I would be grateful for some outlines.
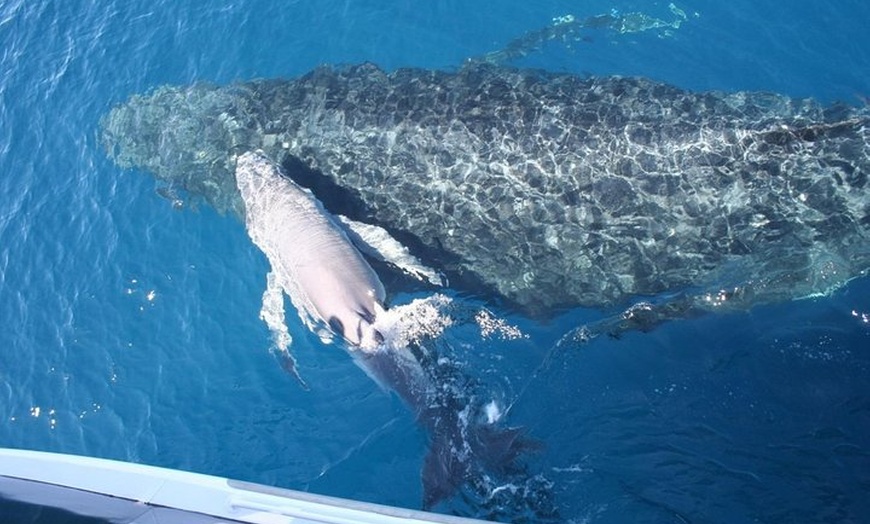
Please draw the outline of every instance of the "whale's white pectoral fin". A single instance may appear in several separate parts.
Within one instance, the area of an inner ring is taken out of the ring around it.
[[[336,215],[336,217],[355,246],[365,254],[374,258],[394,265],[420,281],[426,281],[437,286],[442,286],[446,284],[441,274],[424,264],[409,252],[407,248],[394,238],[383,228],[370,224],[354,221],[342,215]]]
[[[292,342],[292,339],[285,321],[284,301],[283,290],[274,271],[270,271],[267,275],[267,285],[262,297],[262,305],[260,313],[260,317],[267,326],[272,336],[275,347],[278,351],[282,351],[289,352],[289,348]]]
[[[262,303],[260,317],[267,326],[273,339],[275,356],[279,361],[282,368],[292,375],[299,381],[303,388],[308,389],[307,384],[298,372],[296,361],[290,350],[292,338],[285,320],[284,299],[284,292],[274,271],[270,271],[267,275],[267,285],[262,297]]]

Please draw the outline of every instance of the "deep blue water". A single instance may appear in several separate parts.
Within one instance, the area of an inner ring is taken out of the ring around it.
[[[308,392],[282,370],[269,350],[269,333],[258,317],[267,265],[239,222],[208,209],[177,210],[157,194],[150,175],[120,170],[107,159],[98,141],[98,120],[115,104],[160,85],[298,75],[322,63],[375,62],[385,68],[408,66],[451,68],[569,12],[581,18],[617,9],[671,18],[666,2],[594,1],[487,2],[259,1],[75,0],[64,2],[0,2],[0,446],[69,452],[180,468],[280,486],[409,507],[420,506],[419,474],[427,439],[399,400],[383,393],[337,347],[325,346],[290,317],[299,369],[311,387]],[[870,279],[865,275],[827,297],[759,307],[749,312],[673,322],[650,333],[629,334],[618,340],[596,340],[579,351],[552,354],[549,350],[564,332],[603,313],[578,309],[546,323],[510,316],[530,338],[505,343],[452,334],[467,369],[513,406],[508,422],[526,427],[544,446],[527,460],[528,488],[539,487],[560,520],[576,522],[867,522],[870,516]],[[762,90],[856,104],[870,94],[870,5],[860,0],[767,2],[698,0],[677,3],[690,17],[669,36],[656,31],[632,34],[597,33],[570,48],[556,41],[514,64],[595,74],[645,75],[691,89]],[[509,507],[476,506],[456,499],[438,510],[507,518],[518,515]]]

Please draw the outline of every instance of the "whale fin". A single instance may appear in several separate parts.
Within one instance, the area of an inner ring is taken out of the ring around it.
[[[284,349],[282,350],[276,349],[275,356],[283,370],[295,378],[298,382],[301,388],[306,391],[310,391],[310,388],[299,372],[297,364],[295,359],[288,349]]]
[[[273,340],[272,352],[282,368],[288,373],[297,379],[303,390],[309,390],[309,387],[299,372],[295,359],[290,350],[292,339],[285,321],[283,290],[279,283],[279,277],[273,270],[267,274],[267,285],[262,297],[262,303],[260,317],[264,322],[269,330]]]
[[[351,242],[361,251],[372,258],[392,264],[419,281],[425,281],[439,287],[445,285],[444,278],[435,270],[425,265],[421,261],[411,254],[407,248],[394,238],[383,228],[373,225],[355,221],[343,215],[335,215],[339,222],[343,227]]]
[[[423,485],[423,510],[429,510],[437,504],[453,495],[463,483],[482,469],[502,474],[514,469],[516,459],[526,451],[531,451],[541,448],[539,443],[527,437],[523,429],[518,427],[500,428],[488,424],[466,427],[470,434],[443,430],[434,432],[429,450],[425,458],[422,475]]]

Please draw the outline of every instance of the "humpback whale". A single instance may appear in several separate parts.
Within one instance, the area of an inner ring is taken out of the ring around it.
[[[564,307],[620,308],[642,297],[662,297],[679,302],[670,312],[735,308],[825,293],[870,268],[870,125],[868,109],[764,93],[691,92],[649,79],[617,76],[595,77],[508,68],[474,61],[455,71],[404,69],[386,72],[371,64],[334,68],[324,66],[298,78],[257,80],[221,86],[203,84],[159,88],[146,95],[135,95],[109,112],[102,121],[104,144],[117,165],[148,170],[168,185],[204,199],[220,210],[239,212],[240,200],[233,175],[240,152],[261,149],[293,173],[300,170],[326,184],[351,218],[365,219],[389,230],[435,262],[455,287],[467,286],[533,315],[547,316]]]
[[[383,308],[385,297],[384,287],[372,268],[352,244],[344,230],[311,193],[280,175],[276,166],[259,153],[247,152],[237,160],[236,176],[237,184],[245,206],[245,217],[251,239],[267,256],[280,285],[290,298],[299,312],[325,325],[355,347],[374,349],[383,339],[374,327],[375,318]]]
[[[253,241],[265,254],[271,266],[271,275],[311,328],[323,327],[342,337],[355,362],[381,386],[396,393],[412,410],[431,437],[431,448],[425,459],[422,477],[424,491],[423,506],[427,508],[448,497],[475,474],[488,468],[505,469],[527,445],[519,429],[501,428],[481,414],[482,407],[476,404],[461,373],[438,359],[423,344],[383,335],[378,327],[395,328],[395,323],[385,322],[385,291],[380,279],[347,234],[341,221],[327,212],[311,192],[282,175],[280,168],[261,152],[246,152],[236,159],[236,182],[243,201],[246,226]]]

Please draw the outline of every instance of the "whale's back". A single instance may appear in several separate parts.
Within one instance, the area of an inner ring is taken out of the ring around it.
[[[637,297],[690,289],[701,293],[751,285],[749,305],[829,290],[870,267],[870,205],[867,194],[870,169],[870,116],[865,108],[831,106],[769,93],[692,92],[642,78],[590,77],[472,65],[455,72],[408,69],[387,72],[366,64],[343,68],[321,68],[294,80],[265,80],[224,87],[165,88],[113,111],[106,122],[107,141],[119,163],[147,168],[222,207],[232,207],[233,184],[226,183],[234,152],[260,148],[278,160],[305,166],[355,197],[354,208],[368,214],[365,218],[440,252],[440,264],[454,284],[473,284],[531,312],[546,314],[561,306],[613,306]],[[176,129],[148,117],[168,113],[187,125]]]

